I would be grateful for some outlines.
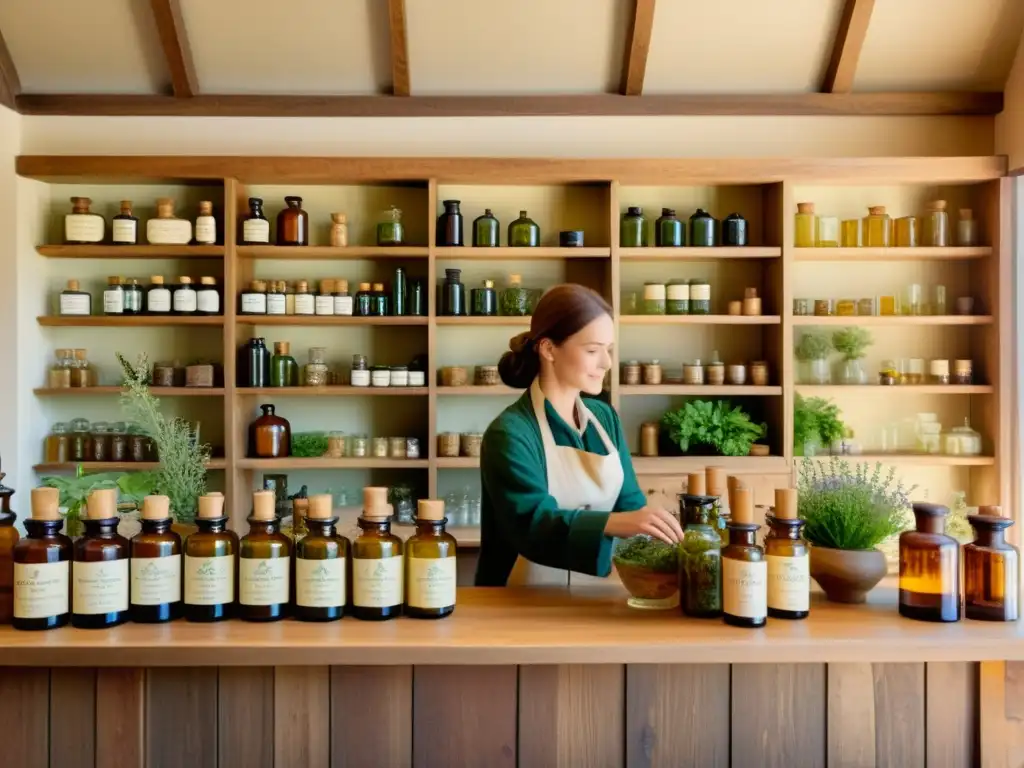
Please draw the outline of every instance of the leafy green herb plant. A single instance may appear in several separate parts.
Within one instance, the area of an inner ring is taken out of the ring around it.
[[[804,455],[805,446],[816,441],[822,446],[829,446],[844,436],[847,428],[841,417],[840,409],[832,401],[818,397],[806,397],[796,394],[794,409],[794,445],[795,455]]]
[[[816,330],[803,332],[795,349],[795,355],[800,362],[808,362],[827,359],[833,349],[832,342],[824,332]]]
[[[867,348],[873,343],[873,337],[866,329],[858,327],[845,327],[835,331],[832,335],[831,345],[843,356],[844,361],[853,361],[865,357]]]
[[[314,458],[323,456],[328,451],[329,441],[328,437],[325,433],[311,432],[306,433],[297,433],[292,435],[291,455],[295,457]]]
[[[755,424],[741,408],[723,400],[709,401],[699,399],[686,402],[682,408],[663,414],[662,425],[667,429],[670,439],[685,453],[718,454],[728,456],[747,456],[752,444],[766,434],[766,426]]]
[[[678,555],[677,548],[652,537],[641,534],[620,541],[613,554],[613,561],[662,573],[676,573],[678,568]]]
[[[58,489],[59,493],[59,506],[65,510],[64,516],[66,524],[65,533],[70,536],[81,535],[81,514],[89,495],[95,490],[110,488],[118,488],[120,502],[140,506],[144,497],[155,492],[156,486],[156,473],[145,471],[121,474],[117,473],[103,473],[85,474],[82,464],[78,464],[74,476],[46,476],[41,478],[41,485]]]

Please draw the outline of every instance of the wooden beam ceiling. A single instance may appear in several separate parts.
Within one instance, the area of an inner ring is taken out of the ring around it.
[[[198,93],[197,81],[186,32],[181,13],[179,0],[149,0],[171,79],[173,93],[176,98],[191,98]]]
[[[0,32],[0,103],[11,109],[16,109],[16,100],[21,92],[20,80],[15,66],[3,37]]]
[[[411,93],[411,84],[409,68],[405,5],[404,0],[388,0],[390,40],[390,50],[394,96],[409,97]]]
[[[655,0],[635,0],[633,17],[627,40],[621,88],[621,94],[629,96],[638,96],[642,93],[648,55],[654,20]]]
[[[855,73],[868,28],[875,0],[846,0],[836,34],[830,59],[821,89],[822,93],[849,93],[852,89]]]

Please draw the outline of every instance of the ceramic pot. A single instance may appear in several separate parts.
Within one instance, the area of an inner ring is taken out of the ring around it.
[[[844,603],[865,603],[868,592],[876,586],[887,573],[888,568],[884,554],[879,550],[842,550],[824,547],[810,546],[810,575],[820,586],[830,601]]]

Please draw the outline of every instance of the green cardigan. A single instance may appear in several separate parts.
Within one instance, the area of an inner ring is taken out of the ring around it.
[[[553,497],[548,493],[545,456],[539,427],[528,392],[503,411],[491,424],[484,435],[481,450],[481,546],[475,582],[479,586],[504,586],[519,554],[537,564],[603,577],[610,574],[612,539],[603,534],[609,512],[559,509]],[[618,450],[624,473],[623,486],[613,511],[635,511],[646,505],[646,497],[639,487],[620,420],[612,407],[597,399],[585,398],[586,405],[603,427]],[[603,455],[608,453],[595,425],[589,423],[582,436],[559,416],[545,399],[545,411],[556,444]]]

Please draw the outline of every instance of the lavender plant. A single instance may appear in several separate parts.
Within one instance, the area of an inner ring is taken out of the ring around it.
[[[867,463],[858,463],[852,467],[847,461],[832,457],[828,463],[803,459],[800,467],[798,509],[800,517],[805,520],[804,539],[817,546],[845,550],[869,550],[875,548],[886,539],[904,530],[909,520],[910,496],[917,486],[907,487],[896,481],[894,468],[883,476],[881,463],[876,463],[873,472]]]

